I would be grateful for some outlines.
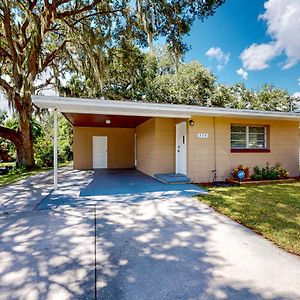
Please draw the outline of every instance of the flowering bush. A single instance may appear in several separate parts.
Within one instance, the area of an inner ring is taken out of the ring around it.
[[[237,166],[239,167],[234,168],[232,172],[232,176],[234,180],[238,180],[238,181],[240,180],[238,176],[237,175],[240,170],[243,170],[245,172],[245,176],[244,180],[246,180],[250,178],[250,167],[241,165]]]
[[[274,166],[270,166],[270,165],[268,162],[265,167],[261,168],[257,166],[254,167],[254,172],[251,176],[251,179],[254,180],[271,180],[278,179],[287,178],[289,175],[288,171],[282,167],[280,163],[276,163]]]

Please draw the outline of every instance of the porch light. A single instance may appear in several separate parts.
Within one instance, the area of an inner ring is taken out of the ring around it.
[[[190,126],[194,126],[194,121],[193,120],[189,120],[189,124]]]
[[[104,122],[108,125],[111,124],[111,120],[108,119]]]

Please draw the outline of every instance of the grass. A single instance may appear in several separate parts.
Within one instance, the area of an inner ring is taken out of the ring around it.
[[[26,178],[30,176],[35,175],[39,173],[45,172],[50,170],[54,168],[51,167],[47,167],[49,168],[39,168],[34,170],[28,171],[26,171],[14,170],[5,175],[0,175],[0,187],[4,187],[5,186],[13,183]],[[70,164],[72,162],[67,162],[65,163],[60,163],[59,166],[60,167],[66,166]]]
[[[2,162],[1,164],[0,162],[0,167],[5,166],[15,166],[15,162]]]
[[[231,187],[223,188],[211,188],[209,194],[204,196],[199,196],[199,199],[221,213],[261,234],[266,238],[272,241],[283,249],[295,254],[300,255],[300,182],[295,183],[273,184],[254,186]]]
[[[2,187],[13,183],[26,178],[33,175],[50,170],[50,168],[45,168],[41,169],[37,169],[32,171],[14,172],[11,172],[5,175],[0,175],[0,187]]]

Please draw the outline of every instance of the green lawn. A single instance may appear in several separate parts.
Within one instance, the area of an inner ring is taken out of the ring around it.
[[[51,167],[47,168],[43,168],[37,169],[30,171],[22,171],[24,172],[18,171],[11,171],[9,174],[5,175],[0,175],[0,187],[2,187],[10,184],[36,174],[48,171],[52,169]],[[60,167],[66,166],[71,164],[73,162],[67,162],[65,163],[60,163],[59,166]]]
[[[15,182],[26,178],[29,176],[34,175],[38,173],[44,172],[50,170],[50,168],[47,168],[43,169],[38,169],[31,171],[26,171],[18,173],[19,172],[12,172],[6,175],[0,175],[0,187],[2,187],[10,184]]]
[[[295,183],[275,184],[254,186],[218,188],[211,188],[209,195],[199,196],[201,201],[211,206],[216,210],[222,213],[254,230],[284,249],[293,253],[300,255],[300,182]]]

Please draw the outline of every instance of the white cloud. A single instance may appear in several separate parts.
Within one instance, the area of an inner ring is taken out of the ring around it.
[[[297,92],[293,94],[293,97],[298,98],[300,99],[300,92]]]
[[[248,70],[262,70],[268,68],[268,62],[278,55],[278,49],[272,44],[262,44],[258,45],[256,44],[252,44],[251,46],[243,51],[240,57],[243,63],[243,67]]]
[[[230,59],[230,53],[224,53],[220,47],[212,47],[204,54],[210,58],[208,59],[216,59],[218,63],[217,68],[220,71],[227,65]]]
[[[298,79],[298,84],[300,87],[300,76]]]
[[[247,80],[248,78],[248,72],[241,68],[237,70],[236,69],[236,73],[241,76],[244,80]]]
[[[264,3],[265,13],[259,16],[259,20],[264,20],[267,24],[267,33],[272,39],[269,43],[259,44],[253,44],[242,52],[240,57],[243,63],[244,68],[251,70],[261,70],[267,68],[270,61],[276,57],[284,54],[286,57],[285,61],[281,63],[283,69],[287,69],[297,64],[300,60],[300,39],[298,38],[300,30],[300,0],[269,0]]]

